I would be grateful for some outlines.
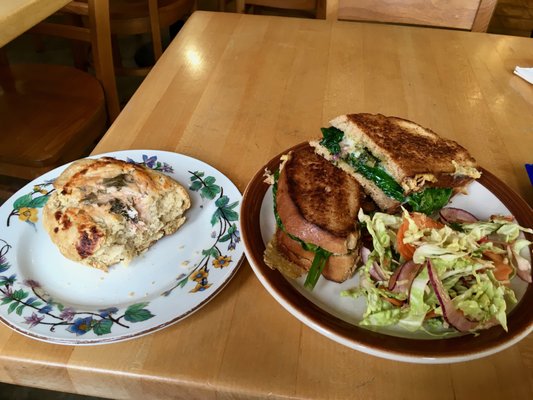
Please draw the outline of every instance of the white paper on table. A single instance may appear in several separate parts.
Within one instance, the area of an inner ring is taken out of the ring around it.
[[[514,73],[528,82],[532,84],[533,84],[533,68],[525,68],[516,66],[514,72]]]

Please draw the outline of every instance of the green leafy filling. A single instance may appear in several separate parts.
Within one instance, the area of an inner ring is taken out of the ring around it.
[[[405,196],[402,188],[386,170],[382,166],[379,159],[374,156],[365,147],[358,156],[351,154],[346,155],[342,159],[354,168],[361,175],[372,182],[389,197],[406,204],[410,205],[413,211],[420,212],[430,215],[439,210],[447,204],[453,191],[449,188],[426,188],[425,190]],[[332,155],[339,156],[341,151],[340,143],[344,137],[344,133],[340,130],[334,127],[321,128],[323,138],[320,142]]]

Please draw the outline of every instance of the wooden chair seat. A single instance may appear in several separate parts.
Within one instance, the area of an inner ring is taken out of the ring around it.
[[[45,21],[32,28],[31,32],[43,35],[51,35],[88,43],[91,47],[95,75],[69,66],[50,64],[10,64],[4,50],[0,52],[0,186],[7,185],[5,178],[30,180],[64,163],[86,156],[106,130],[108,125],[120,113],[113,66],[108,1],[88,0],[87,4],[73,1],[63,11],[69,15],[88,17],[88,27],[63,21]]]
[[[32,179],[57,166],[82,156],[106,130],[107,118],[105,97],[102,88],[97,79],[90,75],[72,67],[56,65],[32,64],[20,64],[0,68],[1,81],[0,86],[0,129],[2,133],[0,137],[0,174],[27,179]]]

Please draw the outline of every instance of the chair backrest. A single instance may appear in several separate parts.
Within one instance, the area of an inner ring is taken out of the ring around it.
[[[486,32],[498,0],[338,0],[338,20],[379,22],[448,28],[482,32]]]
[[[288,10],[295,10],[308,12],[317,18],[321,19],[325,19],[326,13],[326,0],[236,0],[236,11],[240,13],[244,13],[247,5],[265,7],[269,7]]]
[[[54,36],[90,43],[96,77],[101,84],[105,94],[106,104],[109,120],[111,122],[117,117],[120,111],[112,53],[110,20],[109,1],[95,0],[90,0],[86,1],[73,1],[63,8],[60,12],[73,16],[87,17],[89,22],[87,26],[50,22],[43,22],[37,25],[28,32]]]

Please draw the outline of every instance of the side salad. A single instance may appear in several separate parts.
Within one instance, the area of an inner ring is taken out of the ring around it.
[[[368,246],[362,248],[363,265],[358,271],[360,282],[359,287],[342,292],[342,296],[361,297],[366,299],[367,307],[360,325],[375,328],[397,325],[409,331],[423,330],[432,335],[446,335],[452,332],[476,332],[499,324],[507,331],[507,312],[509,306],[517,302],[515,294],[510,287],[510,281],[515,275],[531,284],[531,263],[520,253],[531,244],[520,232],[533,233],[532,229],[520,227],[512,218],[494,215],[487,221],[480,221],[472,215],[463,210],[452,208],[443,208],[436,220],[424,214],[403,210],[403,215],[393,215],[377,212],[370,216],[360,210],[358,218],[370,236]]]

